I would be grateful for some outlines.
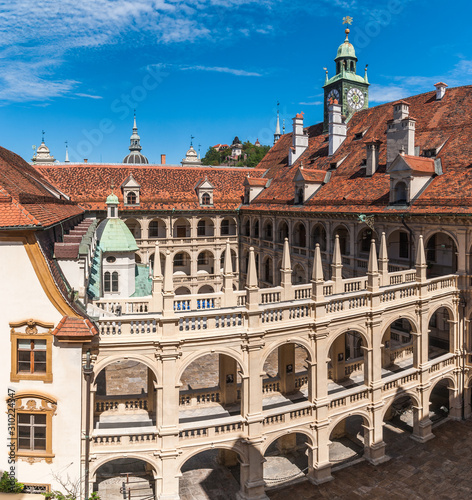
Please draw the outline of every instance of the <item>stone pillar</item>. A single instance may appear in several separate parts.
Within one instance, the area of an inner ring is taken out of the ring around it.
[[[177,361],[179,357],[178,345],[169,342],[159,347],[156,354],[160,383],[157,387],[157,414],[156,423],[160,445],[160,452],[159,457],[161,464],[159,471],[160,475],[155,482],[161,487],[156,491],[158,500],[179,500],[179,482],[180,472],[177,461],[179,444],[179,387],[177,381]]]
[[[331,346],[330,350],[329,355],[331,359],[331,366],[332,380],[336,382],[340,381],[346,378],[345,375],[345,334],[338,336],[334,341]]]
[[[219,356],[219,379],[220,399],[223,404],[234,404],[237,400],[237,361],[229,356],[221,354]]]
[[[155,385],[156,385],[155,381],[154,372],[149,368],[147,368],[147,383],[148,405],[148,411],[151,419],[156,419],[156,400]]]
[[[262,440],[248,440],[245,444],[247,459],[241,464],[240,473],[240,490],[236,496],[237,500],[270,500],[265,493],[265,483],[263,479],[263,464],[265,460],[261,450]]]
[[[143,219],[140,221],[141,231],[141,238],[144,240],[148,240],[149,238],[149,225],[151,221],[150,219]]]
[[[292,343],[283,345],[278,348],[278,373],[280,380],[280,386],[282,394],[289,394],[295,392],[295,344]]]

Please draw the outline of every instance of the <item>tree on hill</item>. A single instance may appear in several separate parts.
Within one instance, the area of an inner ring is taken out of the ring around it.
[[[270,146],[262,146],[258,147],[247,140],[243,145],[243,153],[238,160],[231,158],[232,151],[230,147],[219,151],[212,147],[209,148],[206,154],[202,159],[203,165],[209,165],[213,166],[222,165],[243,166],[255,168],[265,155],[270,149]]]

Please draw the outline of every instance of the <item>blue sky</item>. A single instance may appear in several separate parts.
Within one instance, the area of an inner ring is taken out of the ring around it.
[[[133,111],[136,107],[143,152],[151,162],[158,162],[162,153],[166,153],[168,163],[178,163],[185,154],[192,134],[203,155],[211,144],[231,142],[236,134],[242,139],[272,144],[277,99],[289,132],[292,116],[304,111],[306,126],[322,120],[322,88],[326,66],[333,75],[337,47],[344,39],[343,16],[350,15],[354,18],[350,38],[357,51],[359,73],[369,63],[370,106],[434,89],[433,84],[441,80],[452,86],[472,84],[472,48],[469,23],[470,2],[456,1],[453,9],[438,0],[423,1],[309,0],[45,0],[18,0],[9,3],[3,2],[0,11],[0,102],[2,145],[29,160],[32,154],[32,145],[40,145],[42,128],[46,131],[46,142],[57,159],[63,162],[66,139],[69,145],[72,162],[87,157],[90,162],[121,162],[128,151]]]

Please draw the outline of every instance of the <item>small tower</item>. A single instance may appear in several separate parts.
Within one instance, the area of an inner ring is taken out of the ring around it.
[[[345,29],[345,40],[338,48],[335,60],[336,66],[336,73],[332,78],[328,79],[328,73],[325,68],[326,74],[324,89],[324,124],[323,131],[327,133],[329,124],[329,107],[331,101],[337,100],[341,108],[342,115],[346,117],[347,122],[355,112],[368,108],[368,89],[369,85],[366,69],[364,77],[356,74],[357,59],[354,47],[350,42],[348,37],[351,30]],[[352,18],[345,18],[344,23],[352,23]]]
[[[140,137],[138,134],[138,130],[136,122],[136,113],[134,113],[134,118],[133,131],[130,137],[130,145],[129,147],[130,153],[124,158],[123,163],[126,164],[149,164],[148,160],[141,152]]]
[[[42,140],[41,144],[37,149],[32,159],[33,163],[43,165],[52,164],[56,161],[54,157],[50,154],[49,148],[45,144],[44,136],[45,132],[42,130]]]
[[[276,129],[274,135],[274,145],[277,143],[281,136],[279,109],[279,102],[277,102],[277,112]]]
[[[240,141],[238,136],[236,136],[233,141],[232,145],[230,146],[232,151],[232,158],[235,159],[241,156],[243,150],[243,146]]]
[[[65,163],[70,163],[68,149],[68,141],[65,141],[66,148],[65,157]]]
[[[182,166],[192,167],[193,166],[200,166],[202,165],[202,161],[200,160],[199,156],[193,146],[193,141],[194,137],[192,136],[191,135],[191,140],[190,147],[186,154],[186,156],[181,162]]]

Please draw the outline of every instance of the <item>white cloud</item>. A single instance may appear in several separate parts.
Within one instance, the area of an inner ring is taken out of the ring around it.
[[[100,96],[91,94],[81,93],[75,93],[76,96],[81,97],[93,99],[101,99],[104,97]]]
[[[409,96],[409,92],[407,89],[402,86],[392,85],[385,85],[372,84],[369,90],[369,102],[375,103],[379,103],[395,101]]]
[[[0,11],[0,101],[43,101],[75,92],[75,96],[95,98],[77,91],[81,83],[70,79],[63,80],[57,76],[59,67],[69,56],[72,51],[112,45],[128,40],[137,46],[142,43],[168,44],[206,40],[212,43],[222,37],[246,36],[254,29],[252,11],[241,16],[242,21],[232,24],[228,15],[239,9],[268,9],[284,0],[60,0],[43,0],[39,3],[28,0],[17,0],[9,3],[4,2]],[[206,69],[202,67],[197,70],[225,72],[240,76],[260,76],[257,73],[218,67]],[[273,31],[268,21],[267,26],[258,21],[258,28],[261,33]]]
[[[303,105],[314,106],[322,105],[323,103],[323,101],[315,101],[311,102],[299,102],[299,105]]]
[[[211,67],[195,65],[196,66],[180,66],[180,70],[202,71],[215,72],[233,74],[231,75],[240,76],[259,77],[263,75],[256,72],[252,72],[244,70],[224,67]]]

